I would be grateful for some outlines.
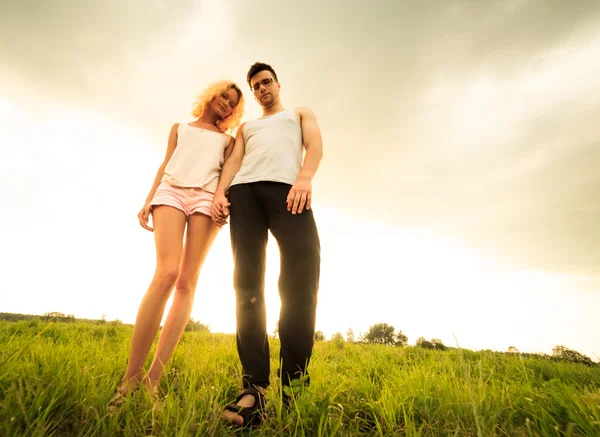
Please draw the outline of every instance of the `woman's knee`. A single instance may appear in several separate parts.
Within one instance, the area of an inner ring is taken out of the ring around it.
[[[188,277],[186,274],[182,273],[177,280],[176,287],[176,293],[184,294],[188,295],[189,294],[193,294],[195,291],[197,283],[197,278],[192,277]]]
[[[174,263],[170,264],[166,264],[160,265],[157,268],[156,276],[158,280],[164,283],[169,285],[169,289],[177,280],[180,272],[179,265]]]

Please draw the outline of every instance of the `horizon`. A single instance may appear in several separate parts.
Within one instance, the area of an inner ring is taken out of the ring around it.
[[[0,321],[16,322],[24,319],[20,318],[13,320],[2,319],[5,315],[14,316],[43,318],[47,317],[51,319],[58,318],[56,319],[64,318],[69,319],[72,317],[74,321],[94,323],[116,323],[134,327],[135,323],[130,323],[124,322],[119,319],[108,320],[104,314],[99,319],[81,318],[73,314],[66,314],[59,311],[53,311],[42,314],[30,314],[10,313],[0,312]],[[319,333],[323,335],[323,341],[333,341],[334,336],[338,334],[342,335],[344,342],[359,343],[371,343],[364,340],[364,335],[368,333],[371,327],[380,324],[384,324],[394,328],[394,336],[405,333],[391,324],[386,322],[378,322],[372,324],[366,332],[352,332],[354,340],[348,339],[348,331],[353,328],[349,327],[345,332],[337,331],[326,337],[322,330],[316,329],[315,334],[316,337]],[[487,348],[475,349],[474,352],[489,351],[503,353],[515,353],[535,355],[547,355],[552,356],[554,352],[550,353],[539,351],[524,351],[520,350],[514,346],[510,346],[505,350],[499,350]],[[404,347],[411,346],[418,347],[418,341],[422,338],[428,341],[439,340],[437,337],[426,338],[419,335],[412,344],[409,337],[405,344],[399,345],[382,344],[382,346],[399,347]],[[216,334],[235,335],[235,332],[227,332],[213,331],[209,325],[205,325],[191,316],[189,322],[198,323],[207,328],[209,334]],[[450,349],[460,349],[471,350],[460,346],[457,341],[455,345],[442,343],[443,346]],[[596,356],[588,357],[584,354],[585,357],[590,358],[593,362],[600,363],[600,357]],[[270,338],[278,338],[278,334],[273,331],[267,333]],[[562,344],[557,344],[553,347],[565,347],[571,350],[575,350],[566,345]],[[68,323],[59,319],[58,323]],[[159,329],[163,328],[162,321]],[[320,341],[315,338],[315,342]]]

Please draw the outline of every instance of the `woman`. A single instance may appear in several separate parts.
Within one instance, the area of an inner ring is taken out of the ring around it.
[[[221,167],[232,151],[234,139],[225,133],[239,126],[244,108],[242,92],[236,84],[228,81],[220,81],[212,84],[199,96],[193,107],[192,114],[196,120],[190,123],[175,123],[170,131],[165,159],[159,169],[145,204],[137,216],[142,227],[154,233],[156,247],[157,263],[153,279],[140,305],[136,319],[127,369],[122,381],[109,405],[112,411],[124,402],[126,395],[134,390],[142,383],[156,395],[163,370],[181,336],[190,317],[195,290],[202,265],[220,228],[211,220],[211,208],[214,195],[219,179]],[[166,304],[174,286],[175,294],[167,319],[162,329],[153,361],[147,374],[143,377],[143,366],[161,322]],[[147,223],[151,213],[153,229]],[[187,230],[184,244],[183,239],[186,226]]]

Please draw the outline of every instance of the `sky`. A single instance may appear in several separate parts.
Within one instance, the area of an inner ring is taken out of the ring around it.
[[[375,323],[386,322],[407,334],[412,345],[419,336],[440,338],[447,345],[499,350],[514,346],[523,351],[548,353],[559,343],[598,360],[600,345],[593,333],[600,331],[600,201],[600,3],[589,0],[567,5],[559,1],[339,1],[290,3],[270,1],[118,1],[88,2],[57,0],[53,2],[3,2],[0,8],[0,192],[0,265],[4,276],[0,286],[0,311],[34,314],[57,311],[84,317],[133,322],[140,301],[152,277],[155,261],[153,236],[139,226],[136,218],[164,155],[170,125],[189,120],[194,97],[212,80],[227,78],[241,84],[247,98],[245,121],[261,114],[245,83],[246,70],[256,61],[270,63],[278,73],[284,107],[309,106],[317,115],[324,139],[324,158],[313,184],[313,204],[322,244],[322,273],[316,326],[328,336],[352,328],[357,336]],[[219,332],[235,332],[235,310],[228,228],[220,233],[201,273],[192,316]],[[266,292],[269,330],[274,330],[279,308],[277,281],[279,260],[275,243],[269,244]]]

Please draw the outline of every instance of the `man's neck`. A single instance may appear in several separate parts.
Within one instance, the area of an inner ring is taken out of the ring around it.
[[[263,117],[264,117],[276,114],[276,113],[284,111],[285,109],[282,104],[279,101],[278,103],[267,108],[263,108]]]

